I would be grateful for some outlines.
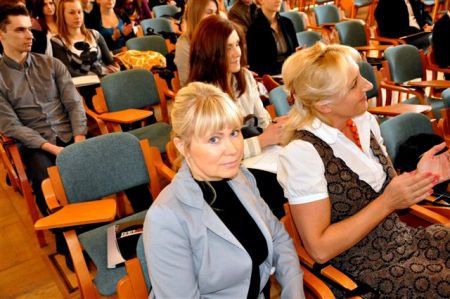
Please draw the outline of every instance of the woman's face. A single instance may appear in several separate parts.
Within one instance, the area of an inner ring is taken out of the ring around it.
[[[282,0],[259,0],[261,8],[265,11],[272,12],[279,12],[281,7]]]
[[[240,128],[231,128],[227,127],[217,132],[201,137],[193,137],[189,148],[183,150],[183,145],[177,145],[184,156],[190,168],[192,174],[195,179],[200,180],[215,181],[233,177],[238,173],[243,154],[243,139]]]
[[[44,0],[43,7],[43,15],[46,16],[53,16],[55,13],[55,4],[53,0]]]
[[[104,8],[109,9],[113,9],[115,5],[116,1],[117,0],[99,0],[99,5]]]
[[[240,71],[241,67],[240,63],[241,57],[241,49],[239,44],[240,40],[238,35],[236,31],[234,29],[228,38],[227,45],[227,57],[229,65],[228,70],[231,73],[235,73],[239,71]]]
[[[348,85],[344,87],[345,91],[342,96],[338,97],[330,103],[328,104],[331,110],[330,116],[334,116],[343,119],[348,119],[362,114],[367,111],[368,105],[366,93],[374,86],[360,74],[358,65],[354,62],[348,64],[347,75],[350,79]]]
[[[64,5],[64,16],[65,22],[68,28],[73,28],[71,29],[79,28],[82,26],[83,22],[83,11],[81,5],[81,3],[77,1],[73,1],[75,2],[66,2]]]
[[[202,18],[202,19],[214,14],[217,14],[217,9],[218,9],[215,2],[210,0],[205,8]]]

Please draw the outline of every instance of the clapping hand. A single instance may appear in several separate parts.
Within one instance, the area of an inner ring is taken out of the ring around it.
[[[429,172],[435,175],[439,176],[439,182],[446,181],[450,179],[450,151],[448,150],[443,153],[437,155],[437,153],[444,149],[446,145],[445,142],[435,146],[425,153],[423,155],[418,164],[417,168],[418,172]]]
[[[124,24],[123,26],[122,33],[124,36],[128,36],[132,31],[133,33],[133,22],[132,22],[128,24]]]

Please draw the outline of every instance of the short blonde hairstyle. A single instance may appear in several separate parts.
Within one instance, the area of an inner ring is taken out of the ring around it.
[[[348,77],[347,72],[349,64],[361,60],[360,54],[354,49],[350,47],[341,45],[326,45],[320,42],[309,48],[296,52],[287,59],[283,65],[282,70],[282,75],[284,83],[289,93],[294,97],[295,103],[289,114],[289,119],[285,127],[285,134],[283,140],[283,144],[287,144],[293,137],[296,131],[301,128],[310,124],[314,118],[318,118],[325,123],[330,124],[326,116],[319,112],[316,106],[319,102],[323,103],[326,101],[331,102],[345,95],[348,85],[353,78]]]
[[[200,137],[219,131],[225,128],[241,128],[243,123],[243,117],[237,105],[230,99],[228,95],[215,86],[199,82],[193,82],[178,91],[171,110],[171,118],[173,133],[173,137],[177,137],[184,141],[185,147],[188,148],[193,138]]]

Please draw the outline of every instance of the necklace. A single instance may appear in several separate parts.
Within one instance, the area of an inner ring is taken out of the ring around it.
[[[347,127],[349,127],[352,135],[354,139],[357,146],[362,150],[363,150],[361,145],[360,138],[358,132],[357,126],[356,125],[352,119],[348,119],[346,123]]]

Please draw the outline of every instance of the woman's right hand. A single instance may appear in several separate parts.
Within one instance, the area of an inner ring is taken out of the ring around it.
[[[262,134],[258,136],[258,138],[261,148],[263,148],[267,146],[276,144],[280,144],[282,140],[284,122],[285,123],[287,119],[287,117],[281,117],[276,119],[265,128]]]
[[[382,198],[385,200],[386,206],[392,212],[396,210],[408,208],[413,205],[422,200],[431,194],[433,186],[438,183],[439,178],[431,173],[420,173],[416,171],[408,173],[404,173],[393,178],[382,194]]]

